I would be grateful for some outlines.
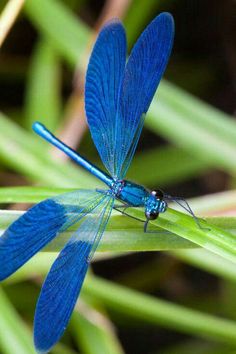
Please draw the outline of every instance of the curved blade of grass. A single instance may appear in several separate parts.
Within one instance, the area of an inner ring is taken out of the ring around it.
[[[25,10],[27,14],[43,35],[46,36],[62,56],[73,66],[77,65],[77,62],[85,50],[86,48],[88,39],[90,35],[88,27],[81,22],[83,21],[78,22],[78,20],[71,10],[65,6],[62,2],[53,0],[48,1],[44,0],[40,1],[36,0],[26,0],[25,6]]]
[[[152,221],[154,227],[150,226],[150,230],[158,232],[150,233],[143,233],[143,223],[115,212],[112,216],[103,237],[98,250],[103,251],[123,252],[136,251],[167,250],[187,248],[193,248],[199,246],[204,247],[222,256],[235,262],[236,260],[236,250],[235,246],[236,240],[235,235],[212,224],[219,222],[218,218],[210,219],[211,224],[203,224],[210,227],[210,231],[200,229],[192,218],[182,213],[170,209],[165,213],[156,221]],[[1,211],[0,216],[0,231],[2,232],[15,220],[22,214],[22,212],[10,211]],[[62,248],[74,229],[75,228],[71,228],[70,232],[64,232],[44,249],[44,251],[53,252],[58,251]],[[236,227],[236,218],[220,218],[222,227],[231,231],[235,231]],[[131,209],[130,207],[129,214],[144,219],[143,210]],[[172,233],[161,232],[160,227]]]
[[[11,284],[15,284],[21,282],[25,280],[34,279],[38,277],[39,275],[43,277],[47,274],[53,263],[56,259],[58,255],[58,253],[54,252],[39,252],[13,274],[2,282],[3,286]],[[97,254],[95,254],[95,256],[92,261],[96,261],[100,259],[101,253]]]
[[[169,208],[166,212],[160,215],[159,219],[150,221],[150,224],[160,227],[177,235],[184,238],[221,256],[234,262],[236,262],[236,240],[235,235],[209,223],[202,220],[200,221],[202,228],[200,228],[192,217]],[[138,209],[129,208],[129,214],[137,218],[142,219],[143,217],[143,212]]]
[[[101,323],[99,323],[99,314],[94,314],[95,318],[90,320],[81,315],[75,310],[72,316],[71,321],[72,330],[75,335],[75,339],[78,343],[79,347],[82,349],[84,354],[122,354],[124,353],[118,340],[113,332],[104,322],[105,322],[103,318],[101,319]],[[91,309],[91,313],[93,311],[95,312],[96,310]]]
[[[169,146],[161,147],[136,154],[128,172],[127,179],[136,180],[143,184],[161,186],[161,187],[182,182],[189,178],[198,176],[204,173],[211,166],[209,162],[200,160],[191,156],[191,155],[184,151],[175,147]],[[147,172],[149,173],[143,173],[144,167]]]
[[[206,195],[199,197],[194,198],[189,200],[189,202],[192,208],[197,212],[203,213],[205,212],[209,213],[210,212],[215,212],[215,214],[220,211],[235,210],[236,208],[236,191],[234,190],[228,190],[230,191],[225,191],[217,193]]]
[[[28,332],[25,325],[16,312],[14,308],[6,296],[2,288],[0,288],[0,307],[1,311],[0,320],[0,343],[1,353],[6,354],[10,354],[14,353],[21,354],[35,354],[35,352],[31,336]]]
[[[36,203],[53,196],[75,190],[75,188],[46,187],[30,186],[18,186],[16,187],[0,187],[0,203]],[[229,190],[231,191],[226,191],[193,198],[188,200],[193,210],[198,213],[200,212],[202,213],[212,211],[227,210],[227,209],[231,210],[236,208],[236,190]],[[227,220],[231,220],[228,217]],[[174,206],[177,208],[177,205]]]
[[[194,122],[188,119],[184,112],[175,110],[166,102],[163,99],[158,101],[154,100],[149,110],[148,117],[146,121],[147,126],[152,130],[153,130],[165,137],[172,142],[183,149],[185,149],[197,157],[206,161],[213,166],[218,167],[232,173],[236,172],[236,162],[235,158],[236,150],[236,144],[227,140],[224,136],[220,136],[211,129],[207,129],[196,120]],[[225,124],[227,125],[227,120],[225,120]],[[236,123],[234,129],[236,131]],[[176,128],[172,129],[174,125]]]
[[[70,188],[49,187],[27,186],[21,186],[19,187],[0,187],[0,203],[37,203],[43,200],[53,196],[75,190],[76,189]]]
[[[202,249],[193,249],[191,250],[182,250],[172,251],[171,254],[188,264],[196,267],[208,272],[226,279],[232,281],[236,282],[236,269],[234,263],[223,258],[206,250]]]
[[[60,97],[60,67],[58,58],[51,44],[46,40],[40,39],[37,44],[32,57],[30,65],[28,81],[26,87],[25,110],[25,117],[24,126],[31,130],[35,120],[42,122],[51,130],[55,129],[58,124],[59,114],[61,106]]]
[[[0,36],[0,47],[1,47],[8,34],[15,22],[24,4],[24,0],[11,0],[6,3],[6,4],[4,8],[3,9],[4,2],[2,2],[0,9],[1,13],[0,14],[0,29],[1,27]]]
[[[51,266],[59,254],[55,253],[48,253],[50,252],[44,253],[42,252],[37,254],[33,257],[25,264],[12,275],[2,282],[3,286],[10,284],[14,284],[25,280],[33,279],[39,275],[44,276],[47,274]]]
[[[127,31],[127,37],[129,45],[134,42],[137,37],[137,32],[141,33],[142,28],[147,20],[148,20],[148,18],[152,16],[155,10],[161,2],[162,1],[153,0],[149,0],[148,2],[144,0],[137,0],[134,2],[132,2],[127,14],[125,17],[124,24]]]
[[[236,138],[236,134],[235,123],[234,119],[227,114],[195,97],[184,90],[180,88],[173,84],[163,80],[160,85],[158,93],[159,99],[164,99],[176,112],[180,112],[187,116],[189,121],[192,121],[199,124],[208,131],[213,132],[219,136],[224,138],[235,144]]]
[[[224,217],[218,218],[208,218],[209,224],[202,222],[203,229],[200,229],[192,217],[169,208],[166,213],[164,213],[156,220],[149,222],[157,228],[162,228],[169,231],[174,235],[159,233],[144,234],[142,223],[122,215],[116,214],[113,215],[104,236],[104,241],[101,246],[101,250],[106,244],[105,249],[115,251],[145,250],[160,249],[168,249],[184,247],[192,247],[192,245],[182,239],[183,238],[205,248],[235,262],[236,260],[236,239],[233,233],[236,229],[236,225],[235,218]],[[6,227],[22,213],[17,212],[3,211],[1,213],[0,226],[2,230]],[[51,250],[61,248],[67,238],[67,233],[51,244]],[[142,209],[129,208],[129,214],[144,221],[144,214]],[[42,198],[48,197],[54,195],[63,190],[51,190],[49,194],[47,189],[39,189],[39,193]],[[28,190],[32,195],[36,189],[32,188]],[[35,193],[36,198],[39,198],[39,194]],[[180,235],[182,238],[178,238]]]
[[[100,251],[124,252],[135,251],[169,250],[173,249],[195,247],[195,245],[184,239],[172,234],[160,233],[145,234],[143,231],[143,224],[128,217],[115,213],[110,220],[98,249]],[[71,231],[76,230],[73,226],[68,232],[64,232],[46,247],[43,251],[50,252],[56,252],[60,251],[67,241],[71,234]],[[0,211],[0,234],[16,219],[23,214],[23,212],[15,211]]]
[[[16,171],[21,173],[28,178],[38,182],[40,181],[48,185],[70,187],[89,187],[91,188],[99,185],[99,181],[94,177],[86,172],[78,166],[74,166],[70,163],[60,163],[60,161],[53,159],[51,155],[45,152],[45,143],[40,140],[40,138],[26,131],[13,122],[0,112],[0,157],[4,164]]]
[[[92,276],[86,278],[82,293],[94,296],[109,308],[126,316],[142,321],[167,328],[172,329],[176,331],[206,338],[210,338],[216,341],[236,345],[236,323],[229,320],[217,318],[211,315],[205,314],[199,311],[189,309],[183,306],[173,304],[173,303],[146,295],[140,293],[115,284],[109,281]]]

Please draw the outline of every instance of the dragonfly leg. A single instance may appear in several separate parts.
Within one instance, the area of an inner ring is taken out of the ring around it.
[[[125,212],[126,209],[132,206],[126,205],[118,205],[120,206],[115,207],[117,206],[113,206],[113,209],[119,212],[123,215],[125,215],[135,220],[142,222],[144,222],[144,220],[137,218]],[[124,210],[120,210],[120,208],[124,208]]]
[[[149,219],[145,219],[147,220],[144,223],[144,233],[151,234],[170,234],[170,232],[169,231],[155,230],[148,230],[148,227]]]
[[[159,233],[164,234],[168,234],[171,233],[167,231],[153,230],[148,230],[148,225],[149,219],[143,220],[135,217],[127,213],[123,210],[118,209],[121,208],[122,208],[126,209],[132,206],[128,205],[125,204],[123,205],[114,206],[113,209],[120,212],[123,215],[125,215],[133,219],[141,222],[144,223],[144,229],[143,227],[144,233],[153,233],[157,234]]]
[[[130,205],[126,203],[121,203],[123,204],[114,204],[113,209],[117,209],[115,210],[119,209],[123,209],[121,210],[117,210],[120,211],[122,213],[123,211],[124,213],[126,209],[132,206],[130,206]]]
[[[199,219],[195,214],[191,208],[189,204],[184,198],[180,197],[174,197],[170,195],[166,194],[164,194],[164,199],[166,200],[175,202],[191,215],[193,218],[198,227],[203,230],[210,230],[210,228],[203,227],[200,223]]]
[[[145,223],[144,224],[144,233],[148,233],[147,226],[148,228],[149,219],[146,219]]]

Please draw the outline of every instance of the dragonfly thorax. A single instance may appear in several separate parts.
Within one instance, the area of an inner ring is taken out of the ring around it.
[[[111,189],[114,196],[124,202],[130,206],[139,207],[144,206],[149,193],[144,187],[133,182],[125,180],[121,180],[123,181],[119,181],[115,182]]]
[[[152,220],[157,218],[159,213],[162,213],[166,211],[167,205],[166,201],[164,200],[164,196],[162,192],[158,190],[155,190],[151,192],[146,189],[142,186],[126,180],[124,180],[115,182],[111,189],[114,196],[119,199],[126,203],[127,205],[137,207],[145,207],[145,215],[148,219],[152,219]]]
[[[120,194],[123,188],[124,188],[125,182],[124,180],[114,179],[110,187],[111,189],[111,191],[114,197],[118,197]]]

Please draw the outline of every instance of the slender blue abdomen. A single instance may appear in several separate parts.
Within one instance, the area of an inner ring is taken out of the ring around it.
[[[62,151],[73,160],[88,171],[106,184],[110,187],[112,186],[113,182],[113,178],[108,175],[108,174],[101,170],[79,154],[57,138],[42,124],[36,121],[33,125],[33,130],[40,136],[50,143],[55,146]]]

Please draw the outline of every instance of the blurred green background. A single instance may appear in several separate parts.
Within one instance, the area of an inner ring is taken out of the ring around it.
[[[142,225],[114,213],[101,248],[105,253],[98,253],[69,326],[61,341],[51,352],[57,354],[186,354],[236,354],[236,270],[231,255],[235,255],[236,205],[235,177],[236,173],[236,134],[235,112],[236,82],[236,2],[232,0],[220,1],[174,0],[71,0],[67,1],[57,0],[0,1],[0,46],[0,204],[0,230],[4,230],[19,214],[16,210],[26,210],[29,205],[70,188],[90,188],[100,185],[94,178],[67,160],[32,133],[31,126],[35,119],[43,122],[67,143],[101,167],[98,156],[86,126],[83,105],[84,74],[91,47],[102,24],[111,17],[121,17],[125,25],[130,49],[146,25],[162,10],[173,13],[176,25],[175,42],[169,65],[148,113],[136,155],[127,177],[150,188],[161,188],[170,194],[191,198],[191,205],[195,211],[233,236],[207,238],[207,249],[214,250],[218,241],[218,256],[196,246],[203,244],[197,238],[197,231],[192,227],[191,235],[182,237],[162,234],[151,237],[142,233]],[[0,290],[0,354],[26,354],[35,352],[32,343],[32,327],[34,310],[40,287],[60,245],[54,243],[46,252],[42,252],[14,275],[2,283]]]

